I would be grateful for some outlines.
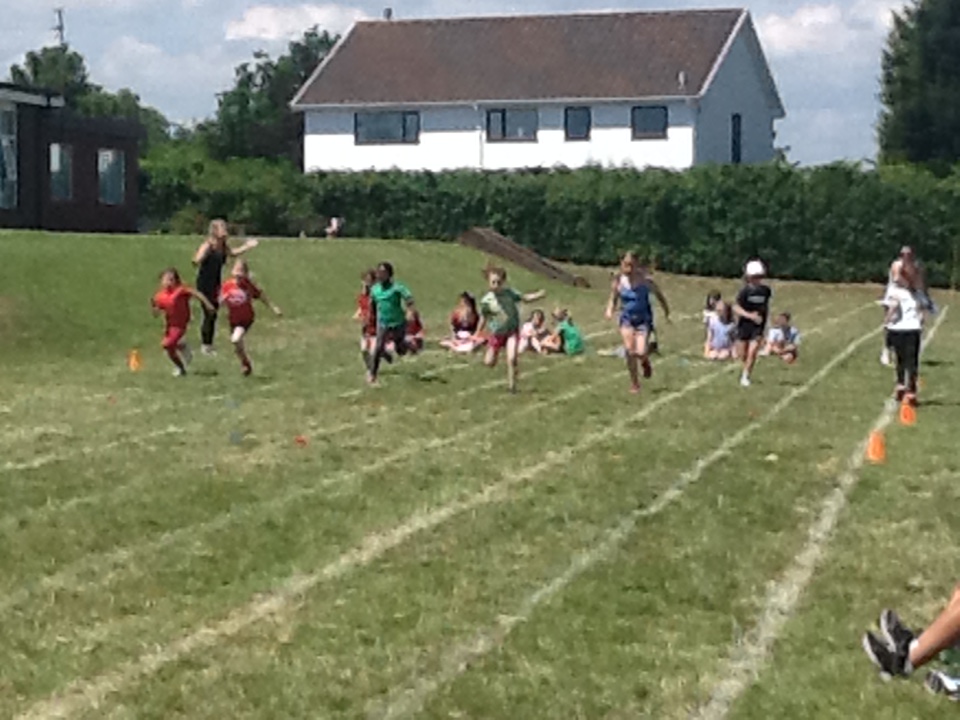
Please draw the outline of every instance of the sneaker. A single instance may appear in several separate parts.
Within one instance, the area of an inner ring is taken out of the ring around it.
[[[212,345],[207,345],[205,344],[201,346],[201,351],[203,355],[213,357],[211,356],[216,356],[216,352]]]
[[[888,367],[891,365],[891,357],[889,348],[885,348],[881,351],[880,362],[883,366]]]
[[[181,368],[175,368],[173,371],[173,376],[177,378],[186,376],[186,374],[187,374],[185,370]]]
[[[647,379],[651,378],[653,373],[653,369],[649,359],[645,359],[642,363],[642,367],[643,377]]]
[[[903,402],[906,392],[905,386],[898,385],[895,390],[893,397],[896,402],[899,403]]]
[[[871,632],[866,632],[862,639],[862,646],[869,659],[880,669],[882,678],[887,679],[897,676],[904,677],[909,675],[912,671],[909,661],[907,648],[895,649],[889,647],[886,643]]]
[[[880,628],[885,640],[890,647],[909,650],[909,646],[915,639],[917,634],[906,626],[899,617],[893,610],[886,609],[881,612],[879,623]]]
[[[747,388],[751,386],[751,381],[748,375],[742,375],[740,379],[740,383],[741,387]]]
[[[956,702],[960,701],[960,679],[953,678],[941,671],[932,671],[926,675],[924,684],[928,691],[934,694],[941,694],[945,695],[952,701]]]
[[[193,354],[191,349],[188,344],[183,344],[179,349],[180,353],[185,365],[190,365],[193,359]]]
[[[253,369],[252,364],[248,363],[242,366],[242,372],[243,376],[251,376]]]

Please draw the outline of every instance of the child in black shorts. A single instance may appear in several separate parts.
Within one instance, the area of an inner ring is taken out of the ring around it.
[[[771,288],[762,283],[767,271],[760,260],[753,260],[747,263],[745,274],[746,283],[737,296],[733,311],[737,319],[736,335],[739,348],[739,356],[744,363],[740,381],[741,387],[749,387],[751,383],[751,375],[763,340],[769,313],[769,307],[772,294]]]

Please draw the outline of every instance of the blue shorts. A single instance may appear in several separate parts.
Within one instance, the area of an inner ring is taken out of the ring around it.
[[[629,327],[638,332],[649,333],[653,331],[653,322],[651,317],[633,316],[621,314],[619,324],[621,328]]]

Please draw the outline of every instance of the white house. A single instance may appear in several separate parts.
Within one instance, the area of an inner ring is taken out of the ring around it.
[[[362,21],[353,26],[296,95],[291,108],[305,114],[304,164],[306,170],[385,170],[510,169],[586,165],[682,168],[710,163],[757,163],[774,159],[775,121],[786,115],[748,11],[744,10],[697,10],[394,21]]]

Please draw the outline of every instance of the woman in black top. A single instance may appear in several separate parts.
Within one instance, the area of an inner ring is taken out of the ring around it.
[[[232,249],[228,244],[227,223],[221,219],[216,219],[210,223],[208,235],[195,254],[193,263],[198,269],[196,289],[209,300],[214,309],[211,313],[204,305],[204,316],[201,328],[202,353],[209,355],[213,353],[213,342],[216,324],[216,311],[218,307],[223,268],[228,258],[239,256],[258,245],[258,241],[254,239],[247,240],[240,248]]]
[[[769,313],[769,306],[773,290],[762,282],[767,270],[759,259],[748,262],[745,271],[746,283],[737,296],[733,311],[737,318],[737,339],[739,347],[739,354],[743,361],[743,370],[740,381],[742,387],[749,387],[751,383],[751,376],[764,335]]]

